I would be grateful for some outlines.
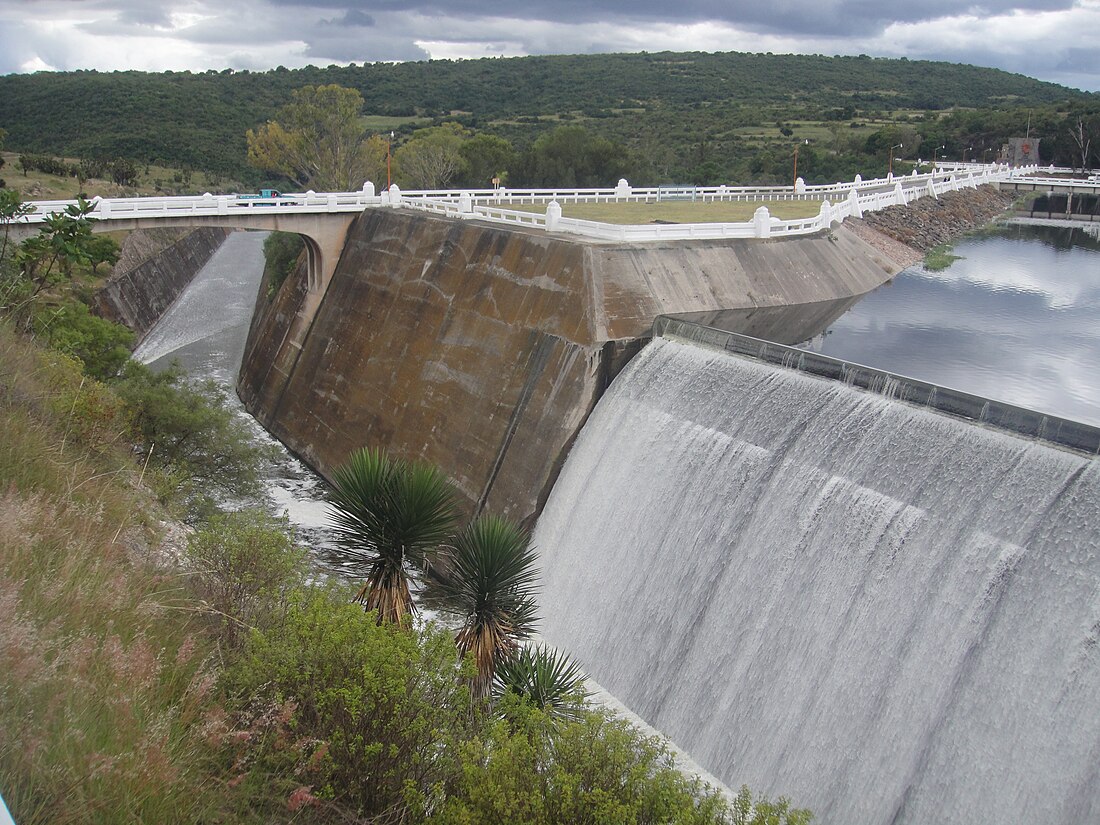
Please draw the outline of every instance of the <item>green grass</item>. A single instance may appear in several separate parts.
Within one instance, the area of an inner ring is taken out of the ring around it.
[[[379,133],[391,131],[407,124],[430,124],[431,118],[409,116],[403,117],[379,115],[368,115],[360,117],[360,122],[366,132]]]
[[[616,224],[649,224],[657,221],[673,223],[714,223],[751,221],[757,207],[767,206],[772,216],[785,220],[812,217],[820,212],[820,201],[792,201],[764,202],[719,202],[695,203],[688,201],[668,201],[660,203],[564,203],[562,216],[580,219]],[[519,211],[545,213],[545,205],[525,205],[507,207]]]
[[[924,268],[929,271],[940,271],[949,267],[953,262],[962,258],[962,256],[951,254],[953,247],[951,244],[942,244],[933,248],[927,252],[923,262]]]

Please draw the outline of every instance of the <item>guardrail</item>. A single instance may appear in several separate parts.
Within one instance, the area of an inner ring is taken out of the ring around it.
[[[689,187],[698,203],[815,200],[821,202],[818,216],[784,221],[772,216],[765,205],[757,209],[751,222],[719,223],[617,225],[561,216],[561,203],[656,203],[669,187],[632,187],[623,179],[613,188],[573,189],[533,189],[429,190],[401,191],[396,185],[378,194],[370,181],[357,193],[292,193],[269,199],[210,194],[188,197],[94,199],[93,217],[100,220],[179,218],[198,216],[228,216],[356,212],[378,207],[407,207],[455,218],[474,219],[578,235],[598,240],[643,242],[664,240],[795,236],[820,232],[835,221],[952,190],[1031,175],[1036,167],[1011,168],[995,164],[978,167],[967,165],[961,170],[941,168],[926,172],[863,181],[859,175],[851,182],[806,186],[801,178],[791,187],[733,186]],[[34,212],[21,219],[20,223],[41,223],[49,214],[62,211],[76,201],[33,201]],[[507,209],[508,205],[547,204],[546,213]]]

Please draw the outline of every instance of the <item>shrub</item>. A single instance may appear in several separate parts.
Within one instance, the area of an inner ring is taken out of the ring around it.
[[[291,604],[281,624],[253,635],[243,660],[227,673],[226,684],[231,694],[250,704],[237,739],[243,749],[238,760],[242,784],[250,772],[255,782],[271,771],[285,777],[287,792],[306,787],[311,797],[333,801],[368,820],[386,815],[386,821],[400,821],[435,807],[445,779],[453,775],[458,743],[468,738],[474,721],[469,695],[460,677],[450,636],[431,627],[416,631],[403,626],[377,625],[374,616],[351,602],[348,590],[314,588],[302,591]]]
[[[278,291],[282,284],[294,271],[301,253],[304,247],[304,242],[301,236],[295,233],[280,232],[276,231],[271,233],[265,240],[263,247],[265,258],[265,274],[268,284],[268,297],[273,297]]]
[[[224,500],[246,500],[260,495],[259,468],[272,451],[256,441],[244,420],[230,406],[224,390],[212,381],[198,383],[185,380],[177,367],[158,373],[131,360],[113,387],[129,408],[134,424],[133,435],[141,451],[150,455],[150,464],[164,473],[167,481],[160,491],[162,498],[176,497],[185,504],[192,519],[213,512],[216,498]]]
[[[657,738],[647,737],[631,724],[602,710],[588,711],[573,722],[555,718],[515,696],[504,697],[506,721],[495,722],[484,739],[469,741],[462,746],[462,772],[451,798],[431,821],[451,825],[497,822],[522,822],[540,825],[555,823],[624,823],[647,822],[704,824],[728,822],[729,809],[722,797],[696,779],[690,779],[675,768],[666,746]]]
[[[98,380],[104,381],[116,376],[129,359],[134,338],[133,333],[124,326],[93,315],[85,304],[74,301],[68,301],[59,306],[42,306],[34,312],[33,325],[36,335],[53,348],[77,358],[83,363],[86,374]]]
[[[273,612],[285,603],[291,589],[300,584],[304,575],[304,551],[295,544],[289,534],[290,524],[284,519],[277,519],[258,509],[213,515],[189,540],[186,555],[193,572],[192,585],[195,593],[211,611],[221,631],[220,636],[234,647],[242,636],[241,629],[269,625]]]

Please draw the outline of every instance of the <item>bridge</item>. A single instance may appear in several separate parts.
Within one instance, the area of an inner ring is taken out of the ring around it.
[[[771,216],[766,206],[758,207],[751,222],[620,225],[562,217],[562,203],[658,202],[664,190],[660,187],[638,188],[621,179],[614,188],[572,189],[400,190],[396,185],[378,194],[370,181],[359,192],[288,194],[275,199],[206,194],[199,196],[95,199],[92,213],[97,231],[140,229],[167,226],[207,226],[291,232],[303,236],[307,253],[309,292],[323,294],[333,273],[353,220],[366,209],[404,207],[460,219],[475,219],[524,229],[580,235],[597,242],[639,243],[675,240],[737,238],[773,238],[815,234],[848,217],[967,187],[994,184],[1003,188],[1100,193],[1100,180],[1035,177],[1036,167],[1010,168],[1004,165],[944,164],[929,172],[865,180],[857,175],[854,181],[823,185],[806,185],[800,177],[793,186],[689,187],[696,202],[765,202],[799,200],[821,202],[818,214],[814,217],[783,221]],[[34,212],[19,221],[28,229],[76,202],[72,201],[33,201]],[[545,205],[545,212],[522,211],[510,207],[535,204]]]

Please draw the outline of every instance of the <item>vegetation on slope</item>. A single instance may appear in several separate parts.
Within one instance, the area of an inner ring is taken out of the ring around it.
[[[357,90],[365,100],[363,126],[371,133],[397,132],[399,146],[417,129],[452,121],[480,134],[507,139],[521,155],[542,135],[563,124],[578,125],[629,150],[625,171],[636,184],[671,182],[727,183],[785,177],[794,140],[811,140],[804,167],[807,180],[833,180],[887,165],[886,147],[903,142],[902,158],[928,157],[941,144],[949,157],[989,158],[1008,136],[1023,134],[1030,116],[1031,134],[1043,137],[1042,156],[1068,165],[1073,152],[1067,129],[1074,113],[1094,118],[1100,110],[1097,96],[993,69],[935,62],[807,55],[662,53],[562,56],[418,62],[255,72],[160,73],[81,71],[0,77],[0,124],[9,131],[9,144],[23,152],[41,152],[86,158],[127,158],[143,163],[158,162],[182,170],[205,170],[255,184],[262,177],[246,165],[246,131],[262,127],[302,87],[335,84]],[[509,168],[511,184],[529,184],[539,176],[525,165]],[[911,126],[910,140],[896,140],[882,131]]]

